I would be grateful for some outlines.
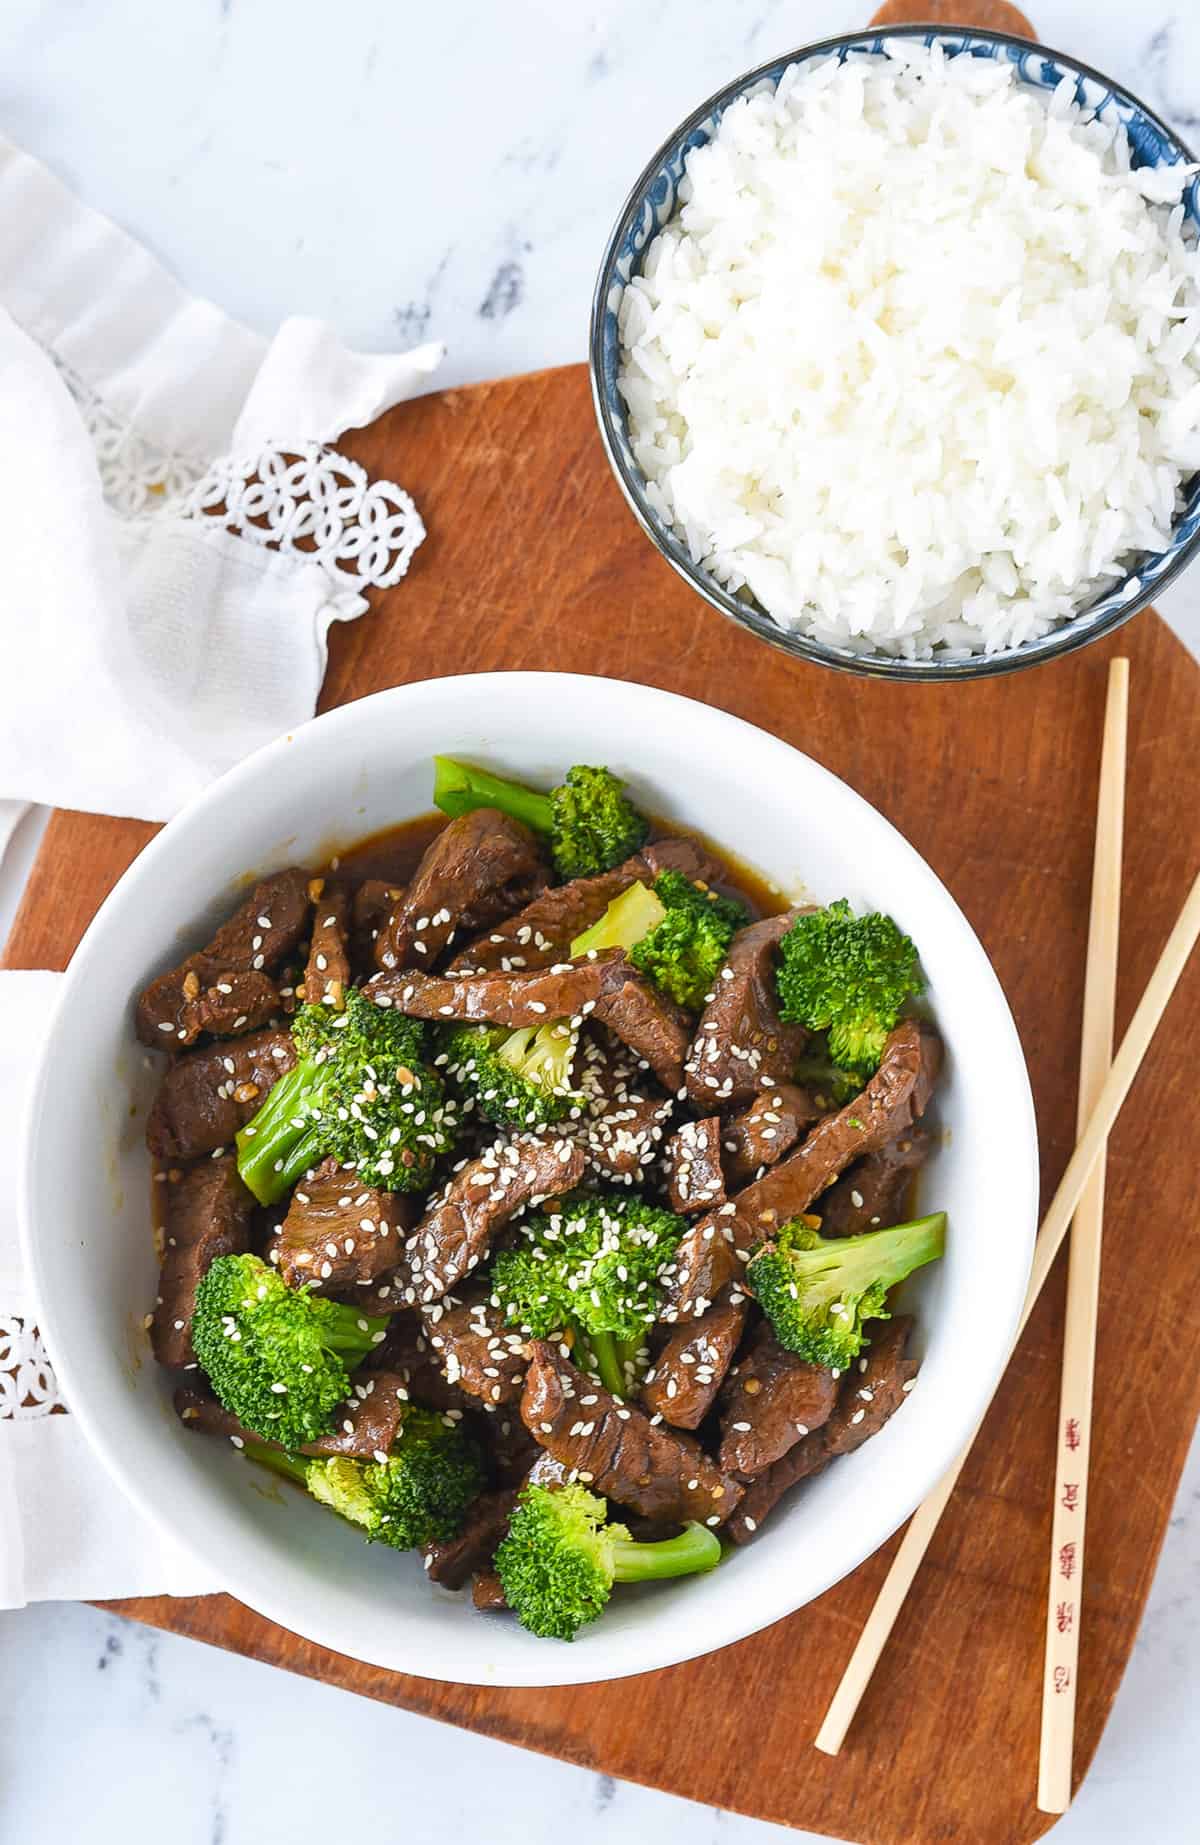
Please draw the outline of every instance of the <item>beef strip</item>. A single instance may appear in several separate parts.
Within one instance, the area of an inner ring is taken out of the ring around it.
[[[758,1244],[768,1239],[777,1226],[803,1212],[849,1164],[906,1133],[926,1106],[942,1060],[940,1040],[929,1025],[904,1019],[889,1036],[880,1066],[861,1093],[836,1114],[823,1117],[799,1149],[714,1212],[695,1220],[679,1244],[672,1263],[662,1276],[665,1304],[661,1317],[669,1321],[699,1314],[733,1278]]]
[[[494,809],[479,809],[450,821],[426,849],[408,888],[393,909],[376,941],[375,956],[380,969],[392,970],[411,965],[429,969],[458,936],[485,928],[525,905],[545,887],[550,879],[532,830]]]
[[[722,1438],[719,1454],[721,1466],[744,1477],[762,1473],[799,1441],[828,1422],[838,1395],[838,1384],[831,1370],[812,1365],[780,1345],[768,1321],[761,1323],[750,1350],[729,1373],[722,1394]]]
[[[601,917],[610,903],[634,882],[652,883],[663,870],[674,869],[697,881],[720,883],[729,874],[698,842],[682,836],[650,844],[613,869],[592,877],[578,878],[547,890],[515,914],[465,947],[448,965],[453,972],[544,968],[566,957],[572,941]]]
[[[651,1414],[657,1413],[674,1427],[694,1429],[704,1420],[716,1397],[741,1338],[748,1309],[745,1295],[732,1288],[701,1317],[673,1330],[648,1373],[641,1392],[641,1402]]]
[[[362,991],[377,1004],[392,1005],[409,1016],[433,1020],[454,1019],[502,1024],[511,1027],[539,1026],[556,1018],[586,1016],[594,1012],[600,999],[625,987],[628,964],[621,949],[612,949],[578,961],[557,963],[550,969],[476,975],[430,975],[412,968],[376,975]]]
[[[567,1121],[561,1131],[580,1145],[591,1168],[600,1176],[631,1185],[655,1157],[661,1145],[664,1127],[674,1108],[673,1098],[663,1095],[646,1066],[603,1027],[595,1027],[580,1035],[572,1077],[572,1087],[584,1098],[578,1118]]]
[[[721,1159],[721,1122],[716,1115],[703,1120],[685,1122],[672,1137],[666,1146],[668,1196],[672,1210],[685,1215],[698,1211],[708,1211],[725,1202],[725,1190]]]
[[[932,1136],[922,1128],[913,1128],[853,1165],[820,1198],[821,1234],[827,1237],[852,1235],[903,1221],[914,1175],[927,1158],[932,1146]]]
[[[371,1459],[389,1451],[399,1431],[408,1399],[406,1380],[402,1375],[385,1370],[358,1377],[348,1401],[334,1411],[332,1431],[299,1450],[306,1455],[346,1455]],[[244,1428],[208,1390],[185,1386],[175,1391],[175,1409],[189,1429],[225,1436],[239,1446],[262,1439]]]
[[[489,1461],[490,1474],[493,1484],[500,1486],[521,1484],[539,1458],[549,1460],[521,1421],[518,1408],[506,1406],[495,1414],[485,1417],[481,1426]]]
[[[497,1142],[481,1156],[462,1165],[441,1194],[429,1201],[426,1214],[404,1249],[411,1285],[405,1289],[405,1300],[425,1306],[440,1300],[487,1255],[496,1231],[527,1204],[568,1191],[580,1182],[586,1166],[582,1151],[565,1139],[523,1135]]]
[[[780,940],[803,909],[799,908],[749,925],[734,936],[713,997],[704,1010],[686,1061],[687,1096],[698,1113],[709,1114],[716,1104],[723,1110],[739,1109],[751,1102],[760,1089],[788,1079],[809,1038],[803,1027],[783,1023],[778,1015],[774,978],[775,955]]]
[[[521,1416],[536,1439],[554,1458],[595,1491],[644,1516],[683,1523],[693,1519],[716,1527],[728,1518],[741,1496],[741,1484],[719,1470],[691,1437],[661,1424],[654,1424],[638,1407],[622,1403],[575,1369],[555,1345],[538,1340],[530,1345],[530,1363],[521,1404]]]
[[[824,1441],[824,1429],[819,1429],[799,1441],[769,1468],[749,1482],[742,1499],[727,1527],[727,1534],[738,1546],[749,1543],[780,1499],[798,1482],[821,1471],[831,1458]]]
[[[283,1012],[284,1002],[276,982],[265,973],[254,971],[217,970],[209,985],[200,985],[197,998],[185,1000],[178,1013],[178,1027],[171,1048],[190,1047],[205,1033],[215,1037],[233,1037],[258,1030]]]
[[[672,1094],[682,1083],[682,1059],[687,1043],[685,1016],[635,972],[620,949],[614,948],[538,970],[436,976],[411,967],[377,975],[363,988],[368,997],[385,1006],[392,1005],[409,1016],[432,1020],[453,1019],[491,1022],[514,1028],[543,1025],[558,1017],[579,1019],[593,1015],[648,1064]]]
[[[169,1160],[190,1159],[230,1144],[238,1131],[257,1112],[277,1080],[296,1064],[294,1044],[289,1032],[277,1030],[190,1051],[172,1063],[161,1084],[147,1122],[147,1143],[154,1156]]]
[[[723,891],[730,889],[728,867],[715,857],[699,839],[685,834],[668,836],[648,842],[641,850],[640,856],[648,866],[652,881],[665,871],[671,870],[679,872],[694,882]]]
[[[467,1509],[462,1525],[455,1536],[423,1546],[426,1572],[431,1580],[446,1588],[458,1589],[465,1585],[475,1570],[487,1567],[506,1533],[509,1518],[517,1499],[519,1486],[481,1493]]]
[[[315,879],[312,885],[315,902],[309,954],[302,989],[297,995],[309,1004],[326,1004],[340,1010],[344,1003],[345,990],[351,979],[350,951],[351,905],[348,889],[337,880]]]
[[[367,1187],[330,1157],[296,1185],[287,1214],[268,1248],[268,1259],[278,1265],[280,1274],[289,1287],[309,1286],[316,1294],[348,1295],[364,1307],[374,1304],[359,1298],[358,1290],[393,1272],[401,1262],[404,1242],[417,1217],[417,1203],[405,1195]]]
[[[876,1433],[902,1403],[918,1368],[916,1362],[902,1357],[912,1320],[903,1316],[877,1325],[870,1349],[842,1380],[834,1408],[826,1423],[799,1441],[775,1463],[751,1481],[728,1529],[728,1536],[739,1545],[750,1542],[778,1502],[792,1486],[818,1472],[839,1454],[850,1452]]]
[[[442,1364],[446,1378],[491,1409],[519,1400],[525,1376],[524,1340],[520,1332],[506,1326],[503,1313],[491,1304],[487,1289],[479,1287],[460,1300],[447,1299],[423,1309],[422,1318],[427,1342]]]
[[[193,1041],[196,1031],[185,1010],[201,997],[201,991],[225,980],[230,972],[272,974],[296,947],[304,933],[309,914],[308,872],[292,867],[260,881],[231,918],[202,950],[152,981],[141,994],[136,1005],[135,1026],[140,1041],[162,1050]]]
[[[795,1144],[804,1130],[820,1119],[826,1111],[812,1091],[790,1083],[782,1082],[759,1093],[745,1109],[725,1123],[721,1145],[726,1182],[730,1191],[736,1191],[783,1158]]]
[[[248,1249],[255,1200],[238,1175],[235,1159],[206,1160],[165,1186],[165,1223],[158,1299],[149,1330],[154,1356],[161,1365],[180,1367],[197,1362],[190,1334],[197,1289],[210,1264],[220,1256],[243,1253]]]
[[[385,1338],[364,1360],[361,1370],[366,1373],[377,1369],[397,1374],[403,1381],[413,1402],[423,1407],[441,1411],[476,1412],[479,1403],[445,1378],[438,1356],[430,1346],[419,1316],[410,1309],[392,1313]]]
[[[476,1609],[485,1612],[504,1610],[508,1607],[502,1581],[494,1569],[475,1572],[472,1590],[472,1601]]]
[[[367,879],[355,890],[352,911],[352,956],[354,971],[365,978],[376,970],[375,945],[380,932],[404,894],[403,886],[381,879]]]
[[[261,965],[269,971],[281,965],[299,944],[306,930],[312,898],[310,873],[301,867],[288,867],[261,880],[227,923],[221,927],[203,952],[222,965],[237,968]]]
[[[871,1323],[871,1343],[843,1380],[837,1403],[824,1430],[825,1446],[831,1456],[852,1452],[882,1428],[903,1402],[919,1371],[918,1361],[903,1356],[913,1321],[910,1316],[902,1315],[890,1320]]]
[[[689,1017],[620,956],[625,978],[611,981],[597,998],[594,1008],[595,1021],[607,1025],[620,1040],[650,1067],[664,1088],[674,1097],[683,1087],[683,1063],[687,1052],[691,1027]]]

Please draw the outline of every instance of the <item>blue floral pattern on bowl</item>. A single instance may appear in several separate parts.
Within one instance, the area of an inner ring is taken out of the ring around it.
[[[693,562],[679,537],[656,513],[648,500],[644,475],[633,456],[617,382],[620,360],[618,314],[623,293],[647,245],[673,216],[686,156],[711,138],[727,105],[760,89],[773,89],[789,66],[820,60],[881,57],[887,40],[915,38],[948,54],[997,59],[1014,65],[1022,82],[1053,91],[1065,78],[1074,82],[1077,103],[1105,119],[1119,118],[1129,139],[1134,166],[1191,163],[1195,157],[1162,120],[1121,86],[1066,55],[1009,36],[965,29],[938,29],[917,26],[849,35],[803,48],[748,73],[702,104],[661,148],[637,182],[619,218],[602,260],[593,303],[590,350],[592,390],[601,433],[615,475],[640,524],[672,566],[718,609],[782,650],[844,670],[900,679],[925,680],[980,677],[1017,669],[1068,652],[1108,633],[1147,605],[1200,551],[1200,475],[1192,478],[1167,551],[1141,556],[1124,578],[1068,621],[1039,638],[1005,653],[912,660],[845,650],[780,628],[747,594],[735,595]],[[1200,175],[1195,175],[1184,192],[1185,217],[1194,229],[1200,229]]]

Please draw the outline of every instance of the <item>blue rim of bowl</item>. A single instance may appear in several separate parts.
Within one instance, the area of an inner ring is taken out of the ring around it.
[[[610,298],[619,254],[662,169],[696,136],[693,146],[709,139],[696,133],[757,83],[778,79],[790,64],[840,52],[878,51],[885,40],[914,38],[943,45],[959,56],[978,43],[1035,55],[1063,68],[1065,73],[1105,88],[1109,99],[1141,116],[1178,158],[1169,164],[1194,163],[1197,158],[1175,130],[1132,92],[1087,63],[1036,41],[1003,32],[915,24],[890,28],[870,28],[817,41],[767,61],[721,87],[689,114],[652,155],[627,195],[605,247],[592,298],[589,339],[589,372],[592,398],[604,450],[619,487],[642,530],[676,572],[715,609],[774,648],[796,658],[855,675],[922,683],[983,679],[1017,671],[1066,655],[1114,632],[1174,583],[1200,552],[1200,474],[1193,483],[1195,531],[1184,542],[1159,555],[1166,560],[1149,583],[1139,580],[1151,567],[1145,563],[1059,627],[1008,652],[919,660],[843,650],[782,628],[755,603],[733,595],[691,558],[676,532],[660,522],[646,503],[641,475],[626,455],[604,384]],[[1200,224],[1200,177],[1189,181],[1190,215]],[[1132,593],[1099,615],[1095,611],[1128,588]]]

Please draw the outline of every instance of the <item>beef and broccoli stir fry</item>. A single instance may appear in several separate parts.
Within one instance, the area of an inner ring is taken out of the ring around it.
[[[547,794],[438,758],[434,799],[446,818],[406,877],[374,876],[367,857],[265,877],[208,944],[150,983],[136,1005],[137,1036],[171,1057],[148,1121],[162,1239],[160,1294],[149,1324],[155,1357],[180,1373],[176,1407],[189,1428],[223,1436],[375,1541],[423,1553],[428,1575],[544,1636],[571,1640],[622,1583],[708,1571],[756,1534],[786,1491],[878,1432],[914,1381],[906,1318],[889,1315],[891,1290],[944,1249],[944,1215],[910,1216],[909,1197],[932,1138],[920,1124],[940,1069],[939,1038],[908,1006],[923,987],[914,946],[886,915],[855,916],[845,902],[764,915],[745,882],[698,840],[656,829],[607,769],[576,766]]]

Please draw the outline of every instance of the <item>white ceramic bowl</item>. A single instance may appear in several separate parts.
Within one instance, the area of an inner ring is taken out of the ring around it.
[[[799,1608],[861,1562],[907,1517],[962,1447],[991,1394],[1009,1350],[1028,1277],[1038,1194],[1035,1121],[1022,1053],[1003,994],[977,939],[947,891],[901,835],[847,786],[786,744],[721,712],[645,687],[583,676],[514,674],[454,678],[397,688],[327,714],[234,768],[163,830],[122,878],[75,953],[34,1087],[23,1176],[23,1228],[46,1334],[68,1401],[105,1465],[133,1502],[256,1610],[313,1641],[383,1667],[436,1679],[514,1685],[584,1682],[660,1668],[735,1641]],[[949,1211],[947,1257],[913,1279],[923,1370],[905,1406],[876,1439],[801,1489],[754,1543],[707,1577],[616,1594],[602,1619],[570,1646],[530,1638],[507,1616],[479,1616],[469,1599],[430,1586],[417,1558],[362,1544],[352,1529],[290,1492],[279,1492],[225,1444],[187,1432],[171,1410],[172,1377],[153,1364],[141,1320],[156,1295],[144,1122],[160,1068],[133,1040],[132,1000],[151,974],[179,959],[233,904],[248,877],[294,862],[316,863],[357,838],[429,809],[433,752],[461,754],[546,785],[572,761],[606,762],[626,776],[645,807],[697,827],[773,877],[785,890],[886,908],[917,941],[949,1059],[937,1106],[944,1141],[922,1177],[921,1206]]]

